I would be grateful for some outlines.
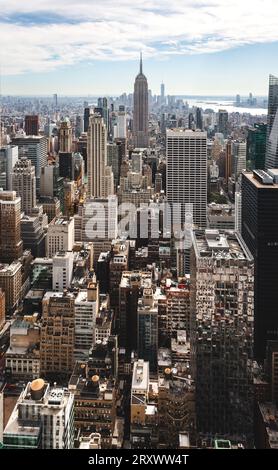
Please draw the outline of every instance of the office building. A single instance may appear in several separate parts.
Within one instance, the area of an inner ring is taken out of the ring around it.
[[[267,136],[267,125],[263,123],[255,124],[253,128],[248,129],[247,144],[247,167],[249,170],[260,169],[264,169],[265,167],[266,146]]]
[[[246,169],[246,158],[247,146],[246,142],[235,141],[234,140],[232,148],[233,146],[234,167],[234,172],[236,179],[238,179],[242,171]]]
[[[158,288],[156,294],[158,301],[158,324],[160,344],[166,343],[171,338],[176,337],[179,330],[185,331],[189,339],[190,336],[190,290],[188,281],[177,283],[171,282],[169,279],[163,287],[162,292]]]
[[[114,194],[114,178],[113,174],[112,167],[108,166],[106,166],[104,170],[104,174],[102,177],[102,187],[103,197],[108,197]]]
[[[129,271],[124,271],[122,274],[121,281],[119,287],[119,346],[126,349],[127,354],[137,349],[137,340],[138,336],[137,327],[138,323],[137,319],[138,315],[137,315],[139,292],[144,288],[152,288],[151,272]],[[128,333],[132,331],[132,336]]]
[[[64,179],[60,176],[59,171],[59,165],[48,165],[41,168],[40,181],[40,197],[43,198],[48,198],[46,197],[52,198],[57,197],[61,202],[63,199],[63,185]],[[49,222],[52,220],[50,218]]]
[[[26,387],[19,397],[4,431],[3,441],[5,449],[72,449],[74,446],[74,432],[73,419],[74,401],[73,394],[64,388],[56,386],[52,387],[42,379],[37,379],[28,383]]]
[[[51,257],[58,252],[63,252],[72,251],[74,243],[74,218],[60,217],[56,218],[49,224],[47,233],[46,242],[46,253],[47,257]]]
[[[48,145],[46,136],[17,136],[12,139],[12,144],[19,147],[18,148],[20,158],[25,157],[30,160],[33,166],[35,166],[36,177],[40,178],[41,167],[46,166],[47,164],[47,151]]]
[[[26,115],[25,118],[25,134],[28,136],[38,136],[39,134],[39,116],[37,115]]]
[[[86,362],[76,362],[73,373],[69,382],[69,389],[74,395],[74,424],[83,436],[89,436],[92,432],[101,434],[102,447],[111,449],[116,417],[116,393],[115,380],[106,372],[107,368],[103,362],[110,357],[103,353],[103,345],[97,345],[101,350],[103,361],[100,355],[98,359],[104,366],[102,374],[98,373],[98,368],[93,358]]]
[[[157,380],[151,380],[150,378],[149,363],[139,358],[133,365],[131,389],[130,412],[130,441],[132,449],[153,449],[157,448],[158,442],[158,430],[159,422],[157,400]]]
[[[148,115],[148,84],[146,76],[143,73],[142,55],[141,54],[140,63],[140,69],[139,73],[136,78],[134,86],[134,92],[133,115],[133,142],[135,148],[145,148],[149,146],[148,127],[149,120]]]
[[[225,180],[226,186],[228,186],[229,178],[231,178],[233,172],[232,158],[232,141],[230,140],[228,140],[226,145],[225,154]]]
[[[5,297],[5,293],[0,287],[0,329],[1,329],[5,322],[5,314],[6,308]]]
[[[22,245],[20,224],[21,210],[21,201],[20,197],[17,197],[15,191],[0,191],[0,262],[5,263],[9,263],[20,258],[22,254]]]
[[[10,345],[6,353],[6,371],[12,375],[13,379],[22,380],[32,380],[40,376],[40,355],[39,351],[40,339],[40,329],[39,325],[35,323],[35,319],[32,318],[30,321],[17,319],[12,323],[10,330]]]
[[[203,120],[202,109],[197,107],[196,112],[196,127],[197,129],[202,131],[203,129]]]
[[[74,367],[75,324],[74,323],[75,314],[74,305],[74,295],[69,293],[63,293],[47,292],[43,299],[43,308],[41,332],[40,360],[41,374],[49,374],[58,373],[66,376],[71,374]]]
[[[12,176],[12,190],[15,191],[17,196],[21,198],[21,210],[27,215],[31,215],[36,205],[36,182],[35,167],[31,163],[31,161],[24,158],[21,158],[15,165],[13,169]]]
[[[254,305],[254,259],[240,236],[230,232],[229,236],[216,230],[207,230],[203,232],[194,232],[191,264],[192,268],[191,279],[191,327],[192,363],[193,377],[196,387],[196,416],[197,432],[202,435],[211,435],[230,436],[236,439],[244,439],[251,446],[253,435],[253,380],[252,376]]]
[[[161,105],[164,105],[166,100],[165,99],[165,85],[162,81],[160,88],[160,95]]]
[[[179,440],[181,432],[193,437],[195,433],[195,393],[194,382],[191,378],[189,371],[188,362],[184,361],[182,367],[175,363],[175,367],[172,367],[172,364],[163,368],[163,372],[159,373],[158,384],[158,405],[159,427],[159,443],[161,448],[170,448],[175,449],[179,448]],[[179,345],[179,349],[183,348]]]
[[[158,302],[154,297],[152,288],[144,288],[142,297],[138,300],[137,319],[137,333],[138,337],[137,342],[138,357],[149,363],[150,373],[157,373],[157,362],[158,340]]]
[[[0,149],[0,167],[1,183],[0,187],[4,190],[11,191],[12,189],[12,171],[15,165],[18,160],[18,147],[14,145],[10,145]]]
[[[243,173],[242,178],[242,234],[243,238],[254,258],[255,262],[254,311],[255,321],[254,325],[255,329],[255,356],[258,361],[262,362],[265,357],[267,340],[278,340],[278,323],[276,309],[276,293],[278,278],[277,266],[278,260],[278,222],[276,216],[278,209],[278,187],[277,170],[268,170],[267,173],[262,170],[254,170],[253,173]]]
[[[88,131],[87,156],[88,182],[88,196],[99,197],[104,197],[103,179],[105,172],[105,168],[107,164],[107,133],[105,124],[103,118],[96,114],[90,116]]]
[[[235,229],[235,211],[231,205],[227,204],[220,204],[212,203],[208,205],[208,228],[216,229],[233,230]]]
[[[58,252],[53,256],[52,287],[53,291],[62,292],[66,289],[70,287],[72,279],[73,271],[73,253],[69,251],[70,252]]]
[[[90,351],[94,344],[95,330],[96,318],[99,308],[99,289],[98,284],[95,280],[89,284],[87,290],[80,290],[75,300],[75,341],[74,354],[76,359],[81,360],[88,360]]]
[[[130,250],[129,241],[124,241],[120,239],[120,240],[112,243],[112,247],[110,255],[109,266],[109,285],[110,299],[111,307],[117,311],[119,307],[119,286],[121,282],[122,274],[123,272],[128,270],[129,262],[129,252]]]
[[[32,289],[51,290],[52,286],[53,270],[53,258],[44,258],[46,257],[41,258],[37,257],[32,262],[31,266],[32,270],[31,275],[31,283]]]
[[[127,119],[126,112],[124,107],[119,107],[124,109],[119,109],[119,110],[117,114],[116,126],[114,126],[114,138],[117,139],[117,138],[122,139],[126,139],[127,137]]]
[[[174,214],[176,204],[181,204],[182,216],[181,221],[184,222],[185,212],[193,212],[193,223],[199,227],[206,227],[207,221],[207,135],[205,132],[180,129],[174,130],[167,130],[167,147],[166,151],[167,165],[167,183],[167,187],[166,192],[168,201],[171,205]]]
[[[19,302],[21,299],[22,277],[21,271],[22,267],[21,262],[15,261],[9,265],[10,264],[0,264],[0,287],[5,294],[5,298],[6,312],[8,316],[11,316],[19,304]]]
[[[106,97],[102,97],[104,98],[98,98],[98,100],[97,107],[94,108],[94,112],[100,114],[100,116],[103,118],[106,128],[108,135],[110,131],[109,112],[108,101]]]
[[[61,123],[59,131],[59,151],[62,152],[70,153],[72,150],[72,127],[70,122],[69,119],[66,119]]]
[[[65,179],[73,180],[73,153],[71,152],[64,152],[60,151],[59,154],[59,173],[60,177],[67,178]]]
[[[88,132],[89,122],[90,115],[91,113],[91,109],[88,107],[87,106],[84,110],[84,132]]]
[[[269,77],[269,88],[268,105],[267,128],[267,135],[266,152],[265,167],[266,169],[277,168],[278,166],[278,77],[271,75]]]
[[[235,206],[234,225],[235,231],[239,232],[240,234],[242,231],[242,195],[241,191],[237,191],[235,194]]]
[[[117,238],[117,219],[118,215],[117,196],[111,196],[107,198],[88,198],[84,203],[79,205],[78,210],[78,214],[74,216],[75,234],[75,240],[80,241],[90,241],[97,242],[103,240],[112,240]]]
[[[45,213],[43,216],[33,214],[35,215],[29,216],[26,215],[22,217],[20,222],[21,230],[21,236],[23,243],[23,249],[26,250],[26,249],[31,251],[33,257],[41,257],[45,256],[45,252],[46,234],[44,230],[45,217],[47,222],[47,217]]]
[[[114,180],[114,189],[116,190],[120,180],[120,171],[121,163],[122,163],[120,151],[120,147],[118,144],[114,143],[108,143],[107,146],[107,165],[111,167],[112,167],[112,169]]]
[[[228,134],[228,112],[225,110],[219,110],[218,113],[218,132],[222,134],[223,134],[224,138],[227,138]]]
[[[54,219],[59,217],[61,214],[61,205],[60,200],[56,197],[41,197],[40,199],[40,203],[41,203],[43,208],[43,212],[47,215],[48,219],[48,222],[51,223]]]

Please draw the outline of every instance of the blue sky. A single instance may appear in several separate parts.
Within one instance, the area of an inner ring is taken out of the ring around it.
[[[239,93],[246,94],[251,90],[254,94],[267,95],[268,73],[278,74],[278,2],[274,0],[263,0],[263,11],[261,0],[224,0],[135,0],[80,0],[29,0],[24,4],[18,0],[0,0],[2,94],[50,94],[54,93],[80,95],[113,95],[132,91],[134,79],[138,69],[139,52],[143,50],[144,70],[153,93],[158,93],[161,81],[165,81],[167,94],[205,94],[218,95]]]

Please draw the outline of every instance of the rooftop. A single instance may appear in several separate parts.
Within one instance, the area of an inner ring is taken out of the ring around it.
[[[142,393],[146,393],[148,392],[149,382],[149,363],[141,359],[137,360],[139,361],[134,362],[133,372],[132,383],[132,391],[141,391]]]
[[[269,444],[270,447],[273,448],[278,449],[278,409],[274,403],[260,403],[259,406],[262,418],[263,418],[264,423],[266,432],[268,436]]]
[[[277,169],[272,169],[267,172],[262,170],[256,170],[252,172],[245,172],[243,173],[244,177],[248,179],[255,186],[259,189],[266,189],[273,190],[278,189],[278,173]]]
[[[195,131],[188,129],[182,128],[179,128],[175,129],[167,129],[167,138],[170,137],[178,137],[183,138],[181,137],[186,137],[191,138],[189,137],[196,138],[205,138],[207,137],[207,133],[202,131]]]
[[[216,230],[206,230],[202,232],[195,232],[193,236],[193,243],[195,250],[195,252],[199,258],[204,258],[229,259],[247,260],[251,261],[252,257],[242,238],[239,234],[232,232],[227,232]]]
[[[134,285],[138,284],[139,287],[151,287],[152,283],[151,273],[149,272],[137,271],[123,271],[120,286],[121,288],[130,287]]]

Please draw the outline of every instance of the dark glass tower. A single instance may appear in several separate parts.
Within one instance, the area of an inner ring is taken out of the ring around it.
[[[149,142],[148,133],[148,84],[146,76],[143,73],[142,58],[141,54],[140,61],[140,69],[139,73],[136,78],[134,86],[134,107],[133,132],[134,146],[137,148],[144,148],[148,147]]]
[[[268,108],[267,131],[267,146],[265,168],[267,169],[274,168],[278,168],[278,104],[278,78],[270,74],[269,79],[269,91]]]
[[[258,124],[254,124],[254,127],[248,130],[247,145],[247,160],[248,168],[252,170],[255,169],[265,169],[266,140],[267,136],[267,125],[262,123]]]
[[[278,275],[278,184],[278,170],[270,172],[275,175],[273,179],[268,173],[261,170],[256,170],[252,173],[242,173],[242,234],[243,238],[254,258],[255,272],[254,295],[254,348],[255,358],[261,362],[264,360],[266,351],[266,342],[269,340],[278,340],[278,332],[277,297]]]
[[[84,132],[87,132],[88,130],[89,122],[90,112],[90,108],[88,107],[87,106],[84,110]]]
[[[203,121],[202,110],[201,108],[197,108],[196,113],[196,121],[197,129],[203,130]]]

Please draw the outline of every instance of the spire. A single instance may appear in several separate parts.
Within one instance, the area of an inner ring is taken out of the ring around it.
[[[142,56],[142,52],[140,52],[140,74],[143,74],[143,69]]]

